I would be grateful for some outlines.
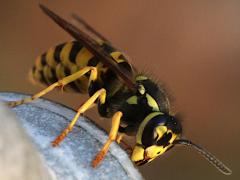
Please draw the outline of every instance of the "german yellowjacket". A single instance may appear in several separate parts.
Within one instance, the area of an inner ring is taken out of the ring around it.
[[[53,12],[41,4],[40,8],[56,23],[73,37],[76,41],[61,44],[48,50],[48,51],[37,58],[35,65],[30,73],[33,79],[48,86],[48,87],[29,98],[23,99],[19,101],[9,102],[8,105],[12,107],[30,102],[44,95],[54,89],[59,87],[66,91],[72,91],[89,94],[89,98],[77,111],[76,115],[68,126],[51,144],[56,147],[67,135],[71,131],[79,116],[94,105],[97,105],[99,113],[101,117],[112,118],[112,126],[109,134],[109,138],[92,162],[92,166],[95,167],[101,162],[108,151],[110,144],[114,141],[120,142],[123,134],[132,136],[136,136],[136,142],[131,155],[131,160],[137,165],[142,165],[153,160],[178,144],[193,148],[225,175],[231,175],[231,170],[213,155],[203,148],[188,140],[182,138],[182,127],[178,119],[171,113],[169,99],[163,87],[154,82],[147,76],[138,72],[128,61],[127,57],[110,43],[107,39],[95,30],[78,16],[73,16],[89,33],[84,32],[63,19]]]

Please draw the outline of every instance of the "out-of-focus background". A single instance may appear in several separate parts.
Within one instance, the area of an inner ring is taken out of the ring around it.
[[[139,168],[146,179],[185,179],[236,179],[240,177],[239,166],[239,152],[240,118],[239,114],[240,102],[240,20],[240,2],[236,0],[226,1],[222,0],[214,1],[204,1],[200,0],[192,1],[165,1],[153,0],[149,1],[129,0],[116,1],[80,0],[65,1],[61,0],[39,1],[75,24],[69,15],[74,12],[80,15],[113,42],[117,46],[126,52],[132,59],[132,63],[139,69],[148,72],[165,83],[170,92],[175,98],[174,106],[183,117],[184,136],[205,147],[233,169],[233,176],[227,177],[219,173],[196,153],[183,147],[175,148],[168,153],[149,164]],[[0,91],[14,91],[33,94],[42,88],[30,84],[27,78],[28,71],[32,66],[36,57],[50,47],[66,41],[72,41],[71,37],[56,25],[40,11],[37,0],[13,0],[1,2],[0,9],[0,85]],[[78,107],[86,97],[76,94],[66,94],[55,91],[45,97],[74,108]],[[106,120],[97,120],[96,112],[91,110],[88,114],[99,122],[111,123]]]

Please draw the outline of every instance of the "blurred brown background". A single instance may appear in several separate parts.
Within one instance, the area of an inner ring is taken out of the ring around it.
[[[155,161],[140,168],[141,171],[146,179],[236,179],[240,177],[239,168],[239,134],[240,119],[239,115],[240,99],[240,17],[240,1],[226,0],[206,1],[202,0],[188,1],[161,1],[157,0],[141,1],[137,0],[105,1],[72,0],[72,1],[57,0],[52,1],[40,1],[62,16],[73,22],[69,16],[73,12],[79,14],[120,48],[127,52],[138,69],[146,71],[165,83],[170,92],[176,99],[174,105],[183,116],[184,135],[195,142],[201,144],[232,168],[233,176],[227,177],[219,173],[196,153],[183,147],[175,148],[170,152]],[[34,93],[42,89],[31,84],[26,78],[29,70],[32,66],[36,57],[50,47],[59,43],[73,40],[38,9],[38,1],[33,0],[0,1],[0,19],[1,23],[0,36],[0,91],[14,91],[26,93]],[[83,96],[76,94],[62,94],[55,91],[46,97],[62,103],[72,107],[77,107],[83,100]],[[97,119],[92,110],[88,115]]]

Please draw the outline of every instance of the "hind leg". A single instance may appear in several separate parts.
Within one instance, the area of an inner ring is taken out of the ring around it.
[[[97,79],[97,68],[95,67],[85,67],[77,72],[62,79],[49,86],[38,93],[37,93],[30,97],[17,101],[7,102],[7,105],[11,107],[14,107],[23,104],[27,103],[32,102],[32,101],[37,99],[48,93],[57,87],[62,87],[76,80],[85,74],[90,71],[91,72],[89,80],[89,84]]]

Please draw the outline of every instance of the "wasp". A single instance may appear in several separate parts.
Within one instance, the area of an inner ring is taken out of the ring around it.
[[[92,166],[95,167],[103,160],[109,149],[110,145],[113,141],[120,143],[123,135],[136,136],[136,142],[131,154],[131,159],[136,165],[140,166],[153,160],[175,146],[180,145],[192,148],[198,152],[221,172],[226,175],[230,175],[232,171],[225,165],[208,151],[193,142],[182,137],[182,127],[178,118],[171,112],[169,98],[164,88],[153,81],[146,75],[138,72],[134,66],[129,63],[127,56],[116,48],[102,35],[77,15],[73,17],[85,28],[85,31],[81,30],[72,24],[68,22],[43,5],[39,5],[43,12],[75,39],[75,41],[64,43],[50,49],[45,53],[38,57],[35,64],[30,73],[33,79],[47,86],[48,87],[30,97],[21,100],[7,103],[12,107],[30,102],[39,98],[56,88],[60,88],[65,91],[74,91],[80,93],[89,93],[89,98],[78,109],[74,118],[70,123],[52,143],[53,146],[58,146],[70,132],[81,114],[96,105],[100,116],[106,118],[111,118],[112,124],[108,138],[102,148],[92,161]]]

